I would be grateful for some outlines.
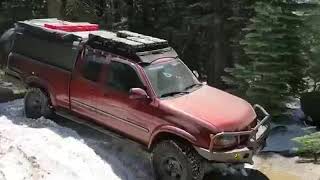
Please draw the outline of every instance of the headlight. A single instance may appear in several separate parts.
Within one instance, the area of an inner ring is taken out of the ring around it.
[[[221,137],[217,137],[214,141],[214,145],[219,146],[221,146],[226,147],[235,145],[237,142],[237,138],[234,136],[219,136]]]

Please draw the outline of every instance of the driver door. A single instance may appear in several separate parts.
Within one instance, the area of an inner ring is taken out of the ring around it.
[[[149,125],[152,120],[151,112],[153,108],[150,106],[150,102],[130,99],[129,92],[131,88],[138,88],[145,89],[144,84],[136,70],[136,68],[134,64],[122,59],[117,58],[113,58],[107,66],[105,71],[104,78],[102,81],[100,96],[97,100],[98,108],[98,114],[99,118],[109,126],[124,133],[129,135],[136,139],[147,142],[150,135],[149,132],[150,132]]]

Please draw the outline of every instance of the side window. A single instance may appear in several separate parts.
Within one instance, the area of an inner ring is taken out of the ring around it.
[[[102,62],[98,60],[104,57],[96,55],[93,55],[95,54],[89,52],[90,53],[85,56],[85,63],[83,67],[82,72],[83,77],[91,81],[96,82],[98,81],[100,73],[102,69]]]
[[[106,84],[107,86],[116,90],[128,93],[131,88],[142,88],[144,87],[142,83],[135,70],[130,66],[126,64],[118,62],[112,61],[111,62],[108,67],[107,80]]]

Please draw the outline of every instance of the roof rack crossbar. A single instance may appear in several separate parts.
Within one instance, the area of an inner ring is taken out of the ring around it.
[[[117,36],[120,37],[124,38],[133,37],[146,40],[151,41],[154,43],[168,43],[168,41],[163,39],[153,37],[144,35],[137,33],[124,30],[117,32]]]

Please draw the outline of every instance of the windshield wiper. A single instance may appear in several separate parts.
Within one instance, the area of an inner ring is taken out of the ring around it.
[[[204,85],[200,83],[196,83],[194,84],[193,84],[185,88],[185,91],[177,91],[166,93],[160,96],[163,97],[174,96],[176,95],[189,94],[190,92],[186,90],[192,89],[192,88],[197,86],[201,86]]]
[[[188,94],[191,92],[185,91],[174,91],[176,92],[172,92],[166,93],[161,95],[161,97],[166,97],[178,95],[184,94]]]
[[[198,86],[202,86],[204,84],[198,83],[194,83],[196,84],[193,84],[185,88],[185,90],[188,90]]]

